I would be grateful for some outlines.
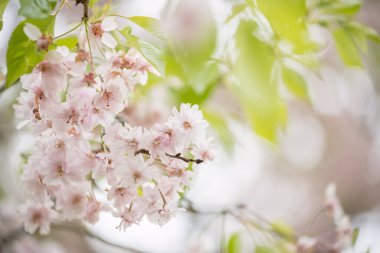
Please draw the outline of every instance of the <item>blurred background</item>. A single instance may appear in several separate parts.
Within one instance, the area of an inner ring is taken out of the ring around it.
[[[237,1],[217,0],[129,0],[125,1],[113,1],[114,9],[126,16],[144,15],[160,18],[174,41],[188,50],[188,54],[181,59],[187,71],[179,70],[178,63],[169,58],[166,80],[153,80],[141,89],[132,106],[122,113],[131,123],[148,125],[166,117],[172,106],[182,102],[199,103],[210,123],[217,145],[217,156],[215,161],[204,166],[195,176],[192,187],[186,197],[196,209],[206,212],[215,212],[244,205],[266,219],[285,222],[295,228],[297,232],[311,236],[329,237],[333,228],[329,219],[323,215],[318,215],[323,207],[325,186],[331,182],[336,182],[339,197],[345,210],[352,218],[354,226],[361,228],[356,247],[357,252],[364,252],[370,247],[372,253],[380,252],[380,102],[379,98],[380,78],[380,46],[372,42],[368,43],[368,53],[362,55],[364,68],[346,67],[338,55],[332,35],[322,27],[311,26],[309,30],[311,37],[323,45],[317,56],[320,65],[318,73],[299,69],[307,83],[308,100],[297,99],[280,85],[277,92],[288,113],[286,123],[268,134],[252,127],[245,116],[246,109],[240,102],[240,97],[235,95],[237,89],[232,84],[235,80],[229,76],[231,61],[232,41],[238,20],[225,23]],[[17,85],[0,94],[0,238],[3,252],[127,252],[103,242],[98,238],[103,238],[112,243],[148,252],[176,253],[185,252],[220,252],[218,241],[222,233],[227,235],[244,229],[231,218],[219,219],[217,215],[181,212],[165,226],[160,227],[145,221],[122,232],[117,231],[118,221],[108,214],[103,214],[96,226],[85,225],[94,237],[83,234],[76,224],[69,224],[67,229],[54,229],[48,237],[32,236],[23,233],[17,217],[17,206],[24,200],[18,182],[24,154],[33,147],[33,138],[27,130],[16,130],[13,106],[21,88]],[[21,20],[17,15],[19,5],[16,0],[11,0],[4,14],[4,27],[0,33],[0,82],[4,81],[6,70],[5,58],[7,42],[14,28]],[[380,32],[380,0],[365,0],[356,19]],[[60,34],[68,30],[70,26],[81,19],[81,6],[75,7],[73,2],[59,13],[55,33]],[[134,32],[150,41],[155,40],[135,26]],[[215,67],[216,60],[224,62]],[[225,232],[221,232],[221,222],[224,228]],[[272,127],[264,125],[265,129]]]

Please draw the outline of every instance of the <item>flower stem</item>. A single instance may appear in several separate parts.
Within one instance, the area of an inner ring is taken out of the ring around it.
[[[55,14],[54,15],[54,16],[58,16],[57,15],[60,11],[64,4],[66,0],[62,0],[62,1],[57,10]]]
[[[82,22],[80,23],[73,28],[66,32],[53,38],[53,40],[55,40],[68,34],[75,30],[82,25]]]
[[[90,42],[88,31],[88,24],[87,20],[83,21],[85,22],[85,28],[87,41],[89,49],[90,56],[91,60],[91,68],[92,72],[94,71],[94,67],[93,58],[92,51],[91,47]]]

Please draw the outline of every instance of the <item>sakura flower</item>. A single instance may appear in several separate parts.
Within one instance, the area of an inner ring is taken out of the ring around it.
[[[179,112],[175,107],[173,110],[173,116],[169,119],[169,123],[172,128],[177,129],[184,135],[187,145],[190,141],[194,141],[198,139],[203,138],[205,134],[205,130],[208,124],[203,118],[203,114],[199,109],[197,104],[192,106],[189,104],[181,104]]]
[[[128,92],[125,85],[123,80],[120,76],[116,76],[103,85],[102,90],[100,94],[96,95],[94,102],[96,108],[100,110],[104,110],[114,114],[121,112],[125,108]]]
[[[40,168],[40,172],[43,176],[43,183],[47,185],[56,186],[61,186],[69,183],[72,181],[78,181],[81,177],[81,171],[73,169],[75,168],[70,167],[68,163],[65,159],[52,157]]]
[[[25,34],[30,40],[35,41],[36,41],[38,51],[39,50],[43,50],[47,51],[49,46],[53,41],[52,37],[49,35],[42,34],[38,27],[35,26],[29,23],[26,23],[23,28],[23,30]]]
[[[114,48],[118,44],[117,43],[114,37],[109,33],[117,28],[117,25],[113,17],[108,17],[101,21],[95,22],[90,25],[90,44],[94,43],[94,44],[98,45],[101,43],[110,48]]]
[[[336,195],[336,186],[334,183],[330,183],[326,188],[325,193],[325,206],[328,212],[334,219],[335,220],[340,218],[343,214],[343,210],[341,206],[340,202],[337,196]]]
[[[106,209],[103,204],[99,201],[98,201],[92,196],[88,198],[88,202],[86,208],[86,213],[84,219],[91,224],[95,224],[99,219],[99,212]]]
[[[317,243],[317,239],[305,236],[301,236],[303,237],[298,238],[297,245],[297,253],[307,253],[311,251],[315,246]]]
[[[123,181],[126,185],[133,185],[138,186],[146,182],[148,182],[152,180],[157,178],[159,176],[159,172],[157,168],[153,166],[151,166],[147,161],[146,163],[141,153],[138,156],[132,157],[127,160],[124,168],[120,168],[120,172],[119,172]]]
[[[86,192],[88,192],[89,186],[88,184],[78,184],[73,187],[65,187],[60,190],[57,194],[57,209],[62,211],[64,218],[71,220],[76,218],[78,219],[82,218],[86,214],[86,210],[88,201],[86,196]]]
[[[143,189],[143,193],[142,197],[137,199],[134,202],[140,209],[145,210],[146,215],[150,215],[154,213],[163,208],[164,203],[162,198],[157,187],[151,188],[153,187],[144,187]]]
[[[122,219],[121,220],[120,224],[116,227],[120,230],[122,230],[124,231],[129,227],[134,224],[138,224],[141,220],[143,216],[142,215],[140,211],[136,208],[133,207],[133,204],[130,205],[132,206],[124,208],[123,211],[119,211],[118,213],[114,213],[114,216]]]
[[[112,200],[114,201],[114,205],[116,208],[120,208],[130,204],[137,194],[137,190],[133,188],[126,186],[120,185],[116,185],[118,186],[112,186],[112,188],[108,191],[107,198],[107,199],[111,201]]]
[[[27,192],[33,196],[37,197],[42,200],[46,198],[48,194],[48,189],[46,185],[42,182],[43,178],[42,174],[38,171],[38,161],[30,161],[25,167],[20,179],[23,184],[23,186]]]
[[[52,209],[53,203],[49,201],[42,203],[38,203],[28,202],[24,207],[22,211],[24,222],[25,230],[30,233],[34,233],[38,229],[41,234],[48,234],[50,231],[50,223],[55,220],[58,216],[57,212]]]
[[[210,138],[205,140],[199,141],[197,142],[191,153],[193,154],[196,159],[200,159],[203,161],[211,161],[213,160],[215,156],[215,152],[212,146],[212,139]]]

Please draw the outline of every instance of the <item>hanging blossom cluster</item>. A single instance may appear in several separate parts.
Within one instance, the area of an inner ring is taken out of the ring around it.
[[[18,127],[30,126],[36,138],[36,142],[21,175],[21,182],[29,197],[21,211],[26,231],[33,233],[38,230],[42,234],[48,233],[52,222],[79,220],[84,220],[92,224],[97,222],[101,211],[110,212],[121,220],[118,229],[125,229],[133,224],[137,224],[146,216],[151,222],[163,225],[172,217],[178,209],[179,194],[189,187],[193,172],[199,164],[213,159],[212,142],[206,135],[207,123],[197,105],[182,104],[178,111],[175,107],[165,123],[157,124],[148,129],[141,126],[133,126],[118,120],[118,114],[128,106],[128,99],[137,85],[146,83],[148,72],[158,73],[139,52],[131,47],[127,52],[115,50],[116,41],[108,31],[116,29],[116,24],[110,18],[91,24],[88,36],[82,31],[79,35],[79,47],[74,53],[63,46],[47,53],[45,59],[34,68],[32,72],[21,77],[23,90],[15,107],[17,117],[23,120]],[[25,34],[39,45],[46,36],[30,23],[24,27]],[[106,197],[101,200],[94,188],[100,180],[108,185],[103,192]]]
[[[345,213],[342,207],[339,199],[336,194],[336,184],[331,183],[326,187],[325,194],[326,198],[325,202],[325,206],[328,213],[334,221],[336,237],[335,243],[333,247],[336,252],[340,252],[351,247],[352,245],[353,232],[354,230],[349,216],[345,214]]]
[[[337,191],[337,187],[335,183],[331,183],[326,186],[325,192],[325,196],[324,209],[328,215],[333,221],[334,225],[334,231],[335,233],[333,243],[332,245],[328,244],[329,245],[324,244],[319,238],[315,237],[303,236],[299,237],[297,241],[296,246],[293,250],[299,253],[308,253],[316,251],[317,247],[323,245],[323,248],[329,252],[341,252],[351,250],[353,246],[354,229],[352,225],[351,221],[348,215],[346,215],[341,204],[336,192]]]

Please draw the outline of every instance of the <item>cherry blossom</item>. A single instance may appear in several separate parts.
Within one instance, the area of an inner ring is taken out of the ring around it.
[[[82,30],[79,35],[79,47],[71,51],[65,47],[58,47],[47,52],[45,58],[29,73],[20,78],[23,89],[14,107],[20,121],[19,128],[28,126],[35,137],[35,144],[21,174],[22,188],[26,190],[27,206],[22,213],[27,231],[32,233],[39,229],[39,233],[48,233],[51,222],[79,220],[94,224],[98,221],[100,212],[109,212],[119,219],[120,223],[117,227],[124,230],[131,225],[137,224],[145,217],[152,222],[161,225],[165,224],[179,211],[178,204],[182,193],[191,186],[191,179],[197,166],[191,163],[199,164],[213,159],[212,142],[206,135],[207,123],[197,105],[182,104],[179,109],[173,108],[171,115],[156,122],[151,121],[149,127],[133,124],[119,116],[129,108],[133,96],[136,89],[148,81],[148,73],[159,75],[157,71],[142,55],[136,48],[115,51],[116,41],[110,32],[118,28],[111,16],[89,24],[89,36],[84,35]],[[23,32],[33,41],[42,40],[43,35],[34,25],[26,24]],[[91,46],[92,54],[88,52]]]

